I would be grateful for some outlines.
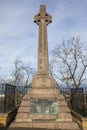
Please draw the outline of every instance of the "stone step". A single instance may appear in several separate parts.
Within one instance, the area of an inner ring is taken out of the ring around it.
[[[14,123],[10,123],[12,124],[8,127],[11,128],[18,128],[16,127],[21,128],[26,128],[30,129],[37,128],[35,129],[40,129],[44,130],[42,129],[56,130],[81,130],[75,122],[66,122],[68,123],[63,122],[59,123],[53,122],[44,123],[38,122],[28,123],[30,122],[25,123],[27,122],[18,122],[20,123],[16,122],[12,122]]]
[[[81,130],[78,125],[77,123],[73,122],[59,122],[58,125],[58,129],[65,130]]]

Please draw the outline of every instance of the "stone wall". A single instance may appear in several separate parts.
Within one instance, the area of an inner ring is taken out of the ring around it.
[[[74,119],[79,125],[83,130],[87,130],[87,117],[83,117],[75,112],[73,111],[71,111],[72,115]]]
[[[0,127],[4,126],[4,127],[8,126],[11,122],[12,120],[13,122],[13,118],[14,119],[17,112],[17,108],[16,108],[11,111],[7,113],[0,113]]]

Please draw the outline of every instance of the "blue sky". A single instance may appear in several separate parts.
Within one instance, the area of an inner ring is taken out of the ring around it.
[[[13,69],[13,63],[12,63],[17,57],[21,57],[24,61],[26,64],[30,62],[33,67],[37,68],[37,58],[38,38],[38,27],[33,21],[33,19],[34,15],[38,13],[40,5],[46,5],[46,9],[48,13],[52,15],[52,22],[48,27],[48,37],[49,49],[49,53],[50,55],[50,51],[54,48],[56,44],[60,43],[63,39],[69,39],[74,36],[80,36],[80,37],[85,43],[87,40],[87,0],[0,0],[0,68],[1,66],[0,73],[0,77],[9,77]]]

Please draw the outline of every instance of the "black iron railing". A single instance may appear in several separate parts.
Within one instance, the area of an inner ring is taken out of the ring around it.
[[[29,89],[29,86],[17,86],[9,84],[0,84],[0,113],[3,113],[4,111],[4,113],[9,111],[15,108],[15,107],[19,107],[20,104],[22,100],[24,95],[26,94]]]
[[[5,88],[4,84],[0,84],[0,112],[3,112],[4,110],[4,106],[5,94]]]
[[[65,98],[65,100],[66,100],[68,105],[70,108],[71,109],[78,113],[79,114],[83,116],[87,116],[87,87],[79,88],[78,89],[74,88],[70,89],[66,88],[61,87],[63,88],[59,88],[61,93],[62,93]]]
[[[17,87],[9,84],[5,84],[5,93],[4,106],[4,112],[7,112],[13,109],[14,107],[15,109],[15,88]]]
[[[14,108],[15,106],[15,86],[7,84],[0,84],[0,112],[7,112]]]
[[[73,110],[81,114],[81,115],[85,115],[85,109],[84,96],[84,89],[82,88],[76,89],[72,88],[74,89],[71,89],[71,97],[70,102],[72,110]]]

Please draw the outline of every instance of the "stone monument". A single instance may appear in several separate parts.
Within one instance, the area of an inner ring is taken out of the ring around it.
[[[49,74],[48,52],[47,30],[47,25],[52,22],[52,16],[47,13],[46,11],[46,7],[45,5],[41,5],[40,8],[40,12],[36,15],[34,17],[34,21],[39,27],[39,32],[38,51],[38,71],[37,75],[35,75],[32,81],[32,86],[31,90],[29,90],[28,94],[24,96],[24,97],[18,110],[15,120],[11,125],[11,127],[21,127],[40,128],[53,129],[70,130],[79,130],[79,129],[78,125],[74,122],[73,123],[72,117],[70,113],[70,111],[64,98],[60,93],[58,89],[56,89],[56,86],[55,81],[52,76],[52,75]]]

